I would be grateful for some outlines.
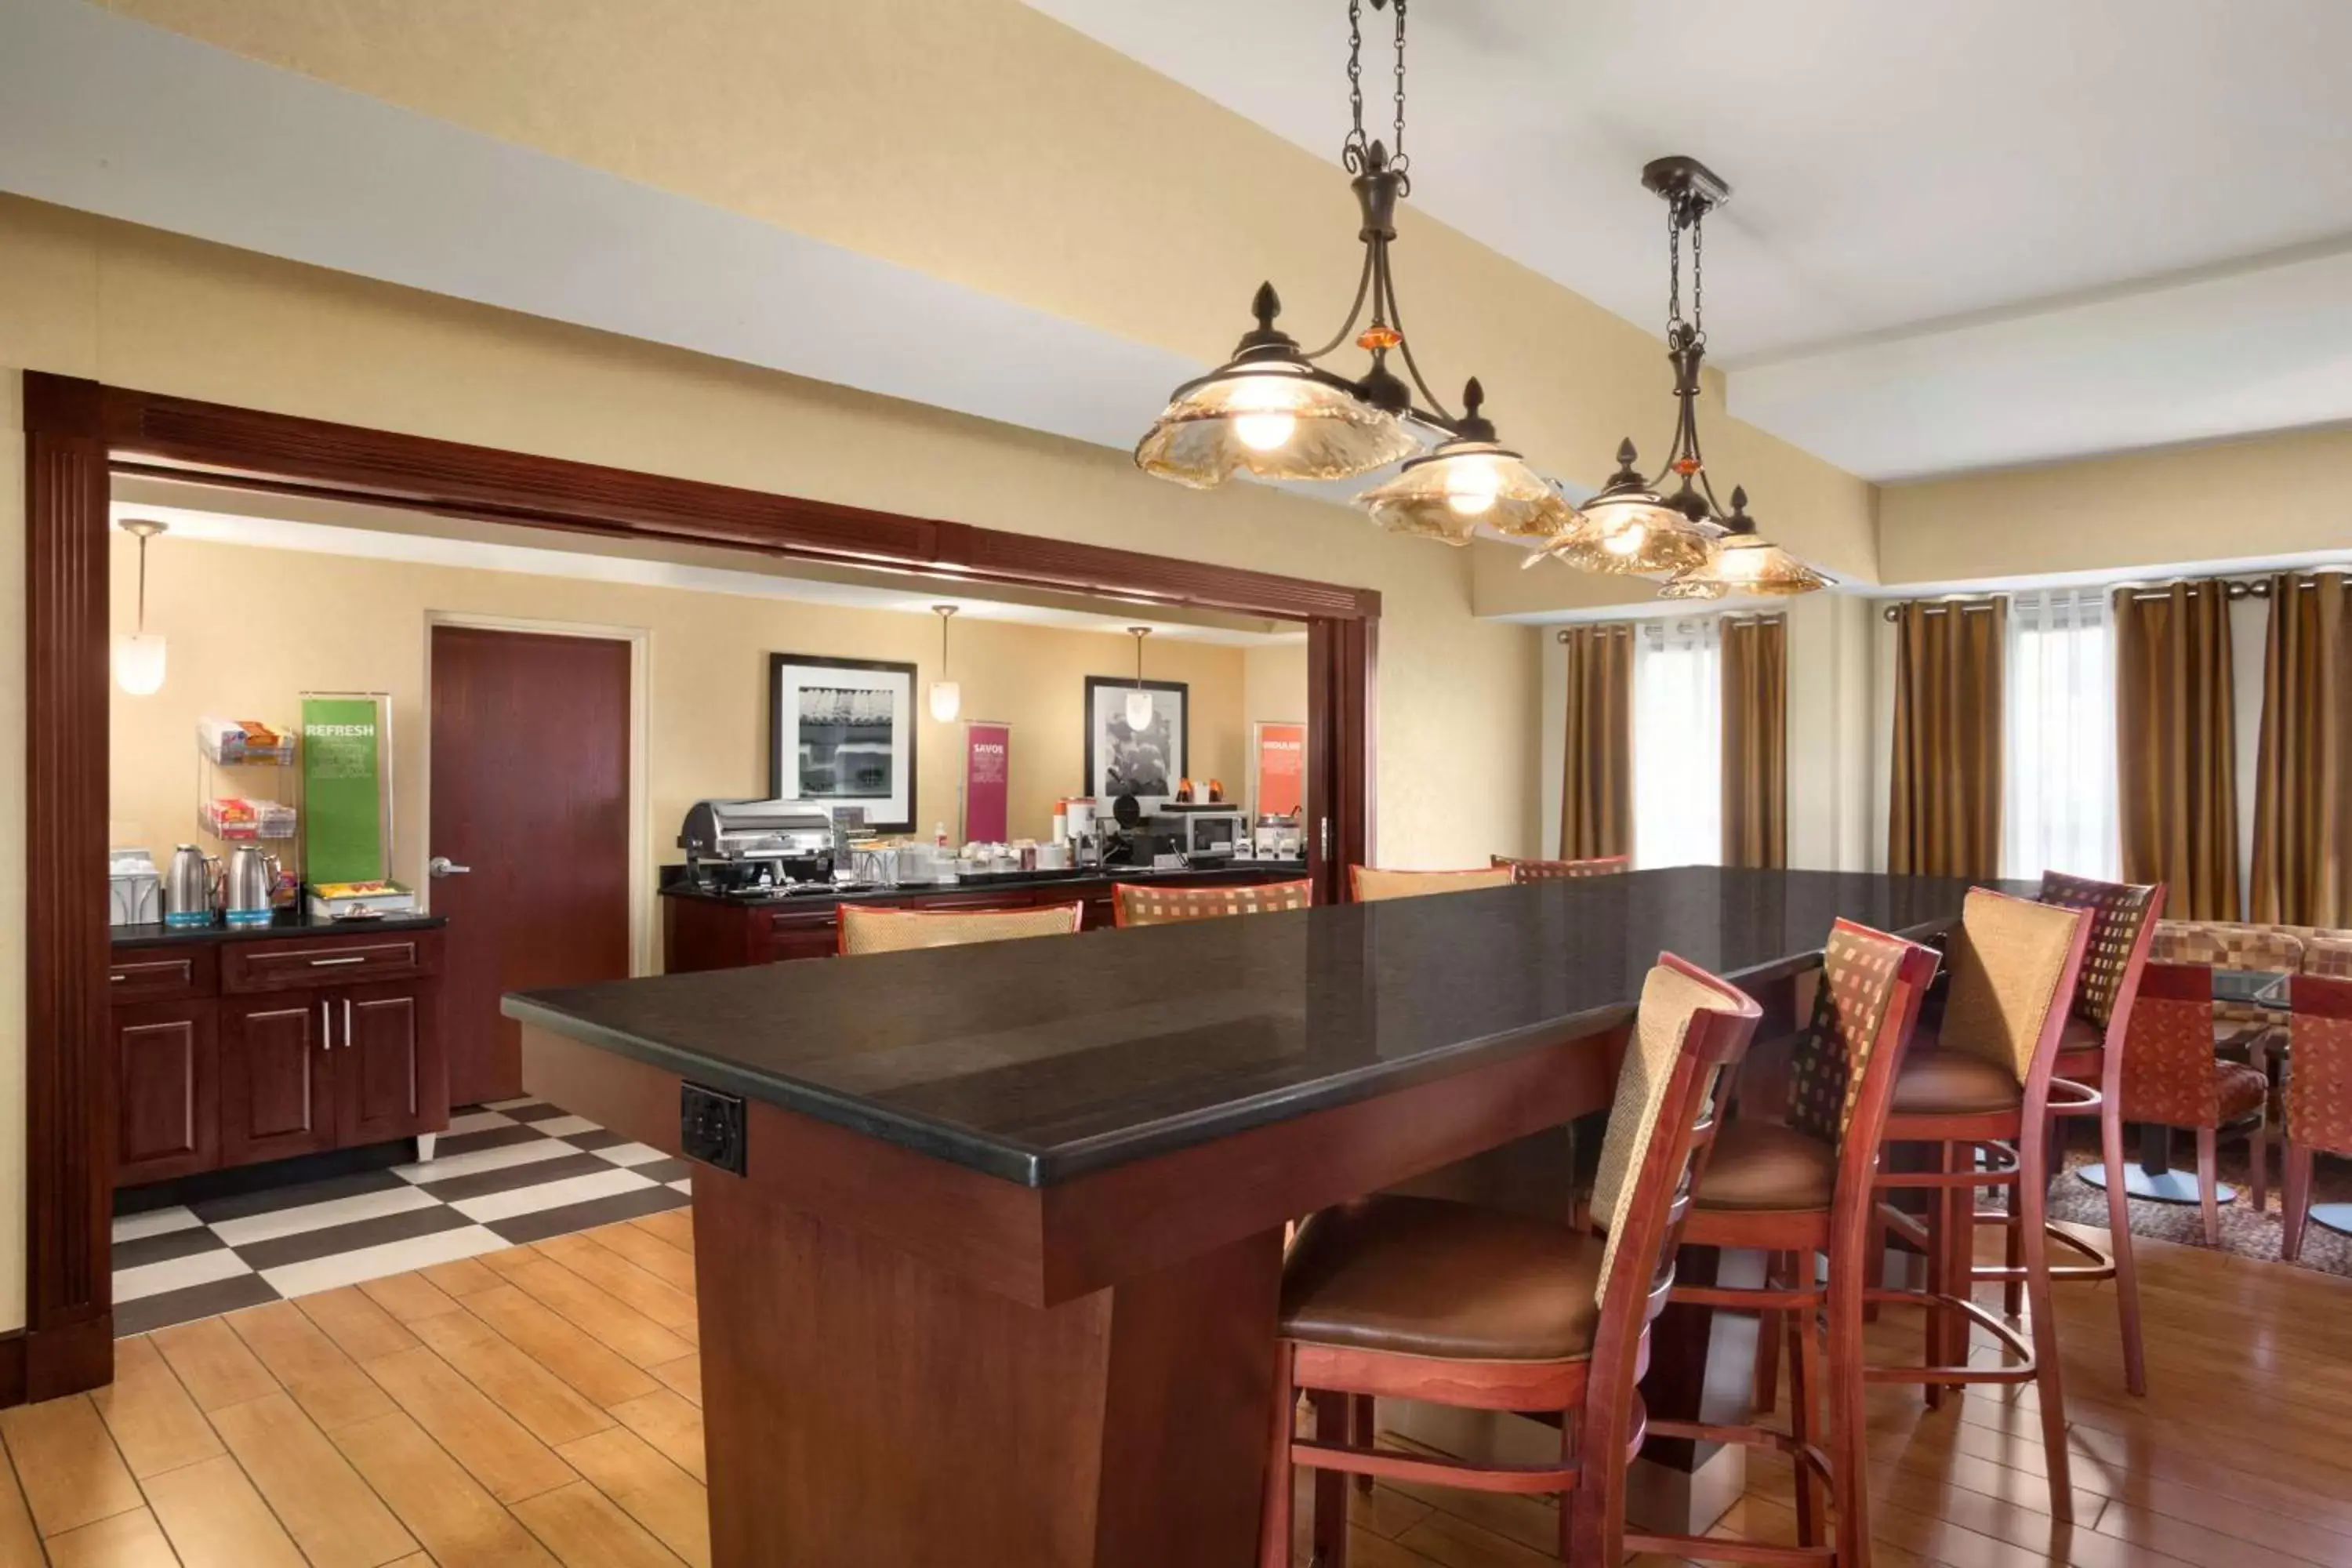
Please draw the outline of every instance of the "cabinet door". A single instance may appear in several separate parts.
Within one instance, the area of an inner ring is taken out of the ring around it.
[[[219,1026],[221,1163],[238,1164],[310,1152],[332,1147],[336,1142],[328,1027],[333,1000],[324,994],[293,992],[276,995],[221,1000]]]
[[[215,1004],[199,1000],[116,1005],[110,1016],[118,1074],[115,1184],[119,1186],[164,1180],[214,1168],[219,1162],[217,1126],[218,1083]]]
[[[337,1142],[345,1146],[386,1141],[446,1127],[448,1114],[446,1065],[438,1017],[438,987],[432,983],[413,983],[352,987],[333,997],[336,1048],[333,1052],[338,1103]]]

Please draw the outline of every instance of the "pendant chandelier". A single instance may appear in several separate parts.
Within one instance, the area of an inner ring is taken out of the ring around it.
[[[1717,500],[1703,458],[1696,416],[1706,340],[1703,324],[1703,227],[1706,216],[1729,199],[1728,184],[1693,158],[1671,156],[1654,161],[1642,171],[1643,184],[1667,203],[1669,246],[1668,357],[1674,367],[1677,418],[1666,458],[1653,477],[1641,473],[1636,447],[1629,438],[1617,448],[1618,468],[1601,490],[1583,504],[1581,521],[1530,556],[1524,566],[1552,557],[1581,570],[1617,574],[1673,574],[1661,597],[1712,600],[1731,593],[1796,594],[1827,586],[1829,580],[1760,537],[1747,512],[1744,489],[1735,488],[1727,514]],[[1688,230],[1692,255],[1692,313],[1686,321],[1681,311],[1682,236]]]
[[[1493,425],[1479,412],[1485,393],[1474,378],[1464,390],[1464,412],[1456,416],[1429,388],[1403,331],[1390,259],[1397,203],[1410,192],[1410,161],[1404,149],[1406,0],[1369,0],[1374,10],[1392,10],[1394,22],[1393,142],[1367,137],[1363,119],[1361,9],[1365,0],[1349,0],[1349,80],[1351,125],[1340,153],[1359,204],[1362,264],[1349,315],[1328,342],[1309,352],[1275,325],[1281,303],[1270,281],[1260,285],[1251,306],[1255,321],[1225,365],[1181,385],[1136,449],[1136,461],[1146,472],[1197,488],[1213,488],[1237,470],[1265,479],[1329,480],[1361,475],[1409,458],[1401,473],[1357,498],[1381,525],[1393,531],[1465,545],[1480,523],[1520,538],[1551,540],[1574,524],[1577,515],[1554,488],[1498,441]],[[1370,354],[1370,366],[1351,380],[1318,363],[1350,343]],[[1441,443],[1423,454],[1413,424],[1440,433]],[[1391,353],[1403,367],[1403,378],[1390,367]]]
[[[961,710],[961,684],[949,678],[948,624],[960,607],[950,603],[932,605],[933,612],[940,617],[941,632],[941,679],[932,683],[929,692],[929,706],[932,718],[939,722],[951,722],[959,717]]]
[[[1155,707],[1152,695],[1144,686],[1143,658],[1143,642],[1152,629],[1148,626],[1129,626],[1129,632],[1136,640],[1136,685],[1125,699],[1122,715],[1129,731],[1139,734],[1149,729],[1154,720]]]

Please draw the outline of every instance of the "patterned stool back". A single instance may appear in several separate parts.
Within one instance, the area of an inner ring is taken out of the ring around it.
[[[1464,870],[1410,871],[1380,869],[1360,865],[1349,868],[1351,896],[1355,901],[1362,902],[1496,888],[1511,885],[1516,878],[1507,867]]]
[[[1082,902],[1005,910],[919,910],[855,905],[840,906],[840,953],[853,955],[971,944],[1003,940],[1077,932],[1084,914]]]
[[[1305,909],[1312,903],[1312,882],[1302,879],[1250,886],[1212,887],[1178,887],[1122,883],[1113,886],[1115,922],[1119,928],[1175,923],[1197,920]]]
[[[2120,1015],[2127,1013],[2147,958],[2156,917],[2164,905],[2164,884],[2136,885],[2106,882],[2046,870],[2041,883],[2038,901],[2086,911],[2091,920],[2091,932],[2073,1005],[2073,1015],[2109,1034]]]
[[[2285,1100],[2287,1138],[2296,1146],[2324,1152],[2352,1153],[2352,981],[2306,973],[2294,981],[2291,1023],[2291,1058]]]
[[[1934,951],[1841,918],[1830,932],[1810,1026],[1792,1051],[1786,1124],[1843,1148],[1853,1138],[1858,1147],[1877,1147],[1890,1093],[1869,1093],[1881,1075],[1891,1082],[1916,1020],[1918,1001],[1933,979],[1937,960]],[[1856,1125],[1857,1109],[1868,1104],[1876,1125]]]
[[[1509,868],[1515,880],[1522,883],[1540,880],[1579,879],[1622,873],[1630,868],[1630,857],[1624,855],[1579,859],[1522,859],[1496,855],[1491,858],[1492,867]]]
[[[2089,916],[2083,911],[2018,899],[1979,886],[1968,891],[1960,921],[1950,935],[1948,961],[1952,978],[1938,1039],[1944,1048],[1965,1052],[2011,1068],[2021,1086],[2046,1079],[2054,1060],[2064,1018],[2070,1007],[2089,933]]]

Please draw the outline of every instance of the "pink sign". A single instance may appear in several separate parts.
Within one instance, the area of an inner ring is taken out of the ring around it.
[[[964,840],[991,843],[1008,839],[1009,758],[1010,727],[1006,724],[975,721],[966,725],[964,783]]]

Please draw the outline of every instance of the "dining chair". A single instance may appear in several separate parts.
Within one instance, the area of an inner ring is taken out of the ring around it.
[[[1084,907],[1082,901],[1005,910],[926,910],[845,904],[839,907],[839,952],[845,956],[971,944],[1003,940],[1075,933],[1080,929]]]
[[[2253,973],[2294,973],[2303,967],[2304,939],[2286,928],[2213,921],[2159,921],[2153,948],[2153,956],[2164,962],[2204,964],[2218,970]],[[2217,998],[2213,1007],[2213,1032],[2217,1047],[2265,1068],[2269,1049],[2283,1031],[2279,1015],[2254,1003]]]
[[[1115,883],[1112,890],[1115,925],[1120,928],[1176,923],[1203,919],[1306,909],[1312,903],[1312,881],[1301,880],[1236,886],[1170,886],[1155,884]]]
[[[1869,1545],[1862,1312],[1882,1136],[1894,1085],[1939,960],[1934,950],[1840,919],[1829,935],[1809,1026],[1793,1046],[1786,1103],[1778,1120],[1741,1111],[1718,1131],[1681,1237],[1684,1244],[1763,1251],[1770,1261],[1765,1288],[1674,1287],[1672,1302],[1759,1313],[1757,1416],[1774,1406],[1778,1345],[1785,1336],[1789,1352],[1790,1411],[1787,1434],[1756,1424],[1716,1429],[1715,1438],[1780,1449],[1796,1461],[1798,1543],[1840,1568],[1867,1568]],[[1756,1548],[1738,1542],[1695,1539],[1648,1548],[1673,1556],[1787,1563],[1786,1548]],[[1822,1545],[1816,1480],[1826,1483],[1835,1527],[1832,1543]],[[1827,1448],[1815,1442],[1818,1403],[1827,1394]],[[1823,1377],[1822,1317],[1826,1319],[1827,1368]],[[1824,1283],[1816,1258],[1828,1259]]]
[[[2284,1123],[2285,1137],[2282,1181],[2284,1225],[2281,1256],[2287,1261],[2298,1261],[2309,1218],[2314,1160],[2319,1153],[2352,1154],[2352,980],[2306,972],[2294,982],[2289,1027],[2291,1036]]]
[[[1624,1471],[1645,1436],[1684,1429],[1648,1418],[1635,1386],[1648,1363],[1650,1324],[1666,1302],[1690,1183],[1700,1181],[1714,1132],[1716,1088],[1746,1050],[1760,1016],[1755,1002],[1727,983],[1668,953],[1648,973],[1624,1054],[1589,1211],[1596,1223],[1580,1226],[1433,1198],[1381,1195],[1320,1212],[1304,1226],[1285,1263],[1260,1554],[1261,1568],[1289,1564],[1294,1468],[1493,1492],[1561,1493],[1561,1555],[1578,1568],[1616,1568],[1625,1552],[1652,1550],[1623,1528]],[[1491,1466],[1377,1448],[1349,1419],[1351,1395],[1419,1400],[1467,1410],[1561,1412],[1563,1450],[1557,1465]],[[1344,1568],[1344,1487],[1318,1483],[1314,1501],[1320,1568]],[[1295,1413],[1302,1392],[1315,1409],[1313,1436],[1298,1436]]]
[[[1623,873],[1630,868],[1630,857],[1625,855],[1574,859],[1527,859],[1496,855],[1491,858],[1492,867],[1509,868],[1517,882],[1579,879]]]
[[[2053,1103],[2084,1111],[2096,1107],[2097,1089],[2054,1078],[2062,1038],[2093,924],[2085,912],[1977,888],[1967,893],[1960,921],[1949,934],[1947,961],[1950,980],[1942,1017],[1931,1031],[1925,1026],[1897,1071],[1885,1142],[1934,1146],[1934,1169],[1882,1172],[1879,1188],[1932,1194],[1924,1226],[1879,1209],[1922,1243],[1927,1273],[1925,1289],[1871,1288],[1864,1300],[1925,1308],[1924,1363],[1868,1366],[1870,1383],[1922,1383],[1931,1408],[1968,1384],[2035,1384],[2053,1518],[2072,1520],[2072,1494],[2046,1229],[2049,1159],[2048,1121]],[[1976,1281],[2022,1280],[2032,1341],[1974,1300]],[[2011,1225],[2018,1234],[2019,1264],[1988,1267],[1974,1261],[1974,1230],[1979,1216]],[[1970,1327],[1985,1329],[2012,1360],[1998,1368],[1970,1364]],[[2007,1187],[2010,1208],[1979,1216],[1975,1205],[1979,1187]]]
[[[1511,886],[1516,878],[1508,868],[1497,867],[1473,869],[1413,871],[1382,869],[1360,865],[1349,867],[1350,890],[1352,901],[1366,902]]]
[[[2256,1213],[2266,1205],[2266,1117],[2269,1086],[2262,1070],[2218,1057],[2212,1035],[2213,971],[2209,965],[2152,963],[2146,966],[2132,1018],[2120,1087],[2120,1111],[2126,1121],[2195,1131],[2204,1240],[2209,1247],[2221,1246],[2217,1140],[2223,1130],[2243,1124],[2248,1135],[2252,1170],[2250,1195]],[[2122,1188],[2122,1181],[2110,1179],[2110,1193]]]
[[[2125,885],[2045,870],[2037,896],[2041,902],[2083,910],[2091,923],[2079,982],[2063,1024],[2054,1074],[2060,1079],[2099,1087],[2096,1109],[2102,1162],[2106,1173],[2109,1242],[2105,1249],[2071,1230],[2052,1226],[2049,1238],[2090,1259],[2085,1263],[2052,1266],[2053,1279],[2061,1281],[2115,1281],[2126,1391],[2137,1396],[2146,1394],[2145,1357],[2127,1191],[2120,1176],[2126,1158],[2123,1085],[2130,1069],[2125,1056],[2134,1007],[2166,895],[2166,884]],[[2013,1275],[2004,1289],[2004,1310],[2014,1319],[2021,1309],[2022,1279]],[[2010,1226],[2007,1264],[2014,1270],[2021,1262],[2017,1226]],[[2063,1171],[2063,1140],[2052,1150],[2051,1169]],[[2068,1110],[2057,1110],[2051,1135],[2056,1141]]]

